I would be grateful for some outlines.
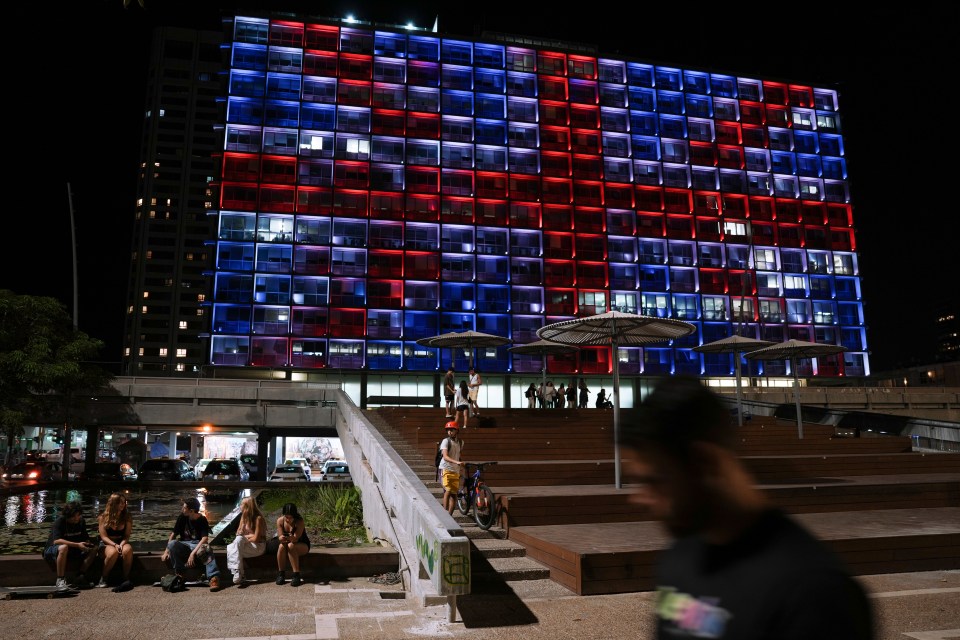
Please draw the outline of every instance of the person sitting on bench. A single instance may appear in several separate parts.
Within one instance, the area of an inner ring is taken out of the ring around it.
[[[90,567],[97,556],[98,546],[91,542],[85,521],[82,514],[81,502],[73,501],[65,505],[60,516],[54,521],[43,556],[45,560],[55,566],[57,575],[56,587],[64,589],[68,587],[65,577],[68,561],[72,559],[81,561],[80,572],[77,577],[77,583],[83,585],[87,584],[85,573]]]

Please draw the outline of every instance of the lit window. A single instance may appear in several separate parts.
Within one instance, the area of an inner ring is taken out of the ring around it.
[[[159,356],[162,357],[166,357],[168,353],[168,349],[166,347],[163,347],[159,348]]]
[[[205,294],[198,294],[197,298],[198,302],[204,302],[205,300]]]
[[[143,305],[141,311],[142,314],[147,314],[148,312],[148,307],[145,305]]]
[[[202,309],[198,309],[196,310],[196,314],[198,317],[202,317],[204,314],[204,310]]]
[[[185,358],[187,355],[187,349],[185,348],[178,348],[176,354],[177,358]]]
[[[142,357],[144,354],[144,349],[145,348],[141,347],[138,352],[138,355]]]
[[[149,298],[149,291],[144,291],[143,294],[143,298],[145,299]]]
[[[124,350],[124,355],[125,357],[129,357],[130,355],[130,349],[129,347],[125,347]]]
[[[176,367],[174,368],[178,371],[184,371],[185,367],[186,366],[182,363],[177,363]]]
[[[187,322],[183,320],[182,319],[179,323],[179,329],[183,330],[187,329]]]

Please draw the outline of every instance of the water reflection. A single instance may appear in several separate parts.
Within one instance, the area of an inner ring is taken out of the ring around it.
[[[5,497],[4,514],[4,525],[0,530],[0,554],[19,554],[42,553],[51,527],[66,502],[75,501],[81,502],[83,515],[92,534],[96,532],[96,519],[114,488],[91,487],[82,491],[75,489],[45,489]],[[125,487],[121,490],[127,495],[128,507],[133,517],[132,544],[137,551],[162,549],[180,509],[183,498],[195,497],[201,502],[201,509],[216,534],[232,519],[243,497],[250,495],[250,489],[225,491],[210,495],[203,489],[168,489]]]

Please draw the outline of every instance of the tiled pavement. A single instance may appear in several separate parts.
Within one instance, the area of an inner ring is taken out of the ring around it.
[[[548,580],[493,584],[460,599],[455,623],[448,622],[447,606],[422,607],[405,597],[400,585],[377,585],[362,577],[326,584],[305,584],[298,588],[259,582],[243,589],[230,586],[215,594],[199,586],[177,594],[163,593],[158,587],[140,586],[126,593],[113,593],[108,589],[88,589],[73,597],[0,600],[0,623],[4,638],[39,638],[68,637],[72,640],[115,638],[150,640],[278,639],[305,640],[409,640],[429,637],[498,640],[541,638],[561,640],[618,640],[626,638],[651,638],[651,592],[579,597]],[[861,579],[872,596],[878,625],[877,640],[960,640],[960,570],[866,576]]]

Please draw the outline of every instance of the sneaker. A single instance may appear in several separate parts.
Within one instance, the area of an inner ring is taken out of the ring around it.
[[[209,588],[211,592],[219,591],[220,587],[220,583],[219,576],[215,576],[211,577],[209,581]]]
[[[87,589],[91,586],[89,581],[84,574],[79,574],[74,580],[74,586],[79,589]]]
[[[66,578],[57,578],[56,583],[56,585],[55,585],[57,589],[67,589],[68,587],[67,583],[65,579]]]
[[[96,583],[96,588],[104,588],[108,587],[108,584],[105,578],[101,576],[101,578],[97,584]]]
[[[285,572],[281,571],[279,571],[276,578],[276,581],[275,581],[277,585],[283,585],[285,581]]]
[[[300,577],[299,573],[294,573],[291,582],[291,586],[296,587],[300,586],[302,583],[301,577]]]

